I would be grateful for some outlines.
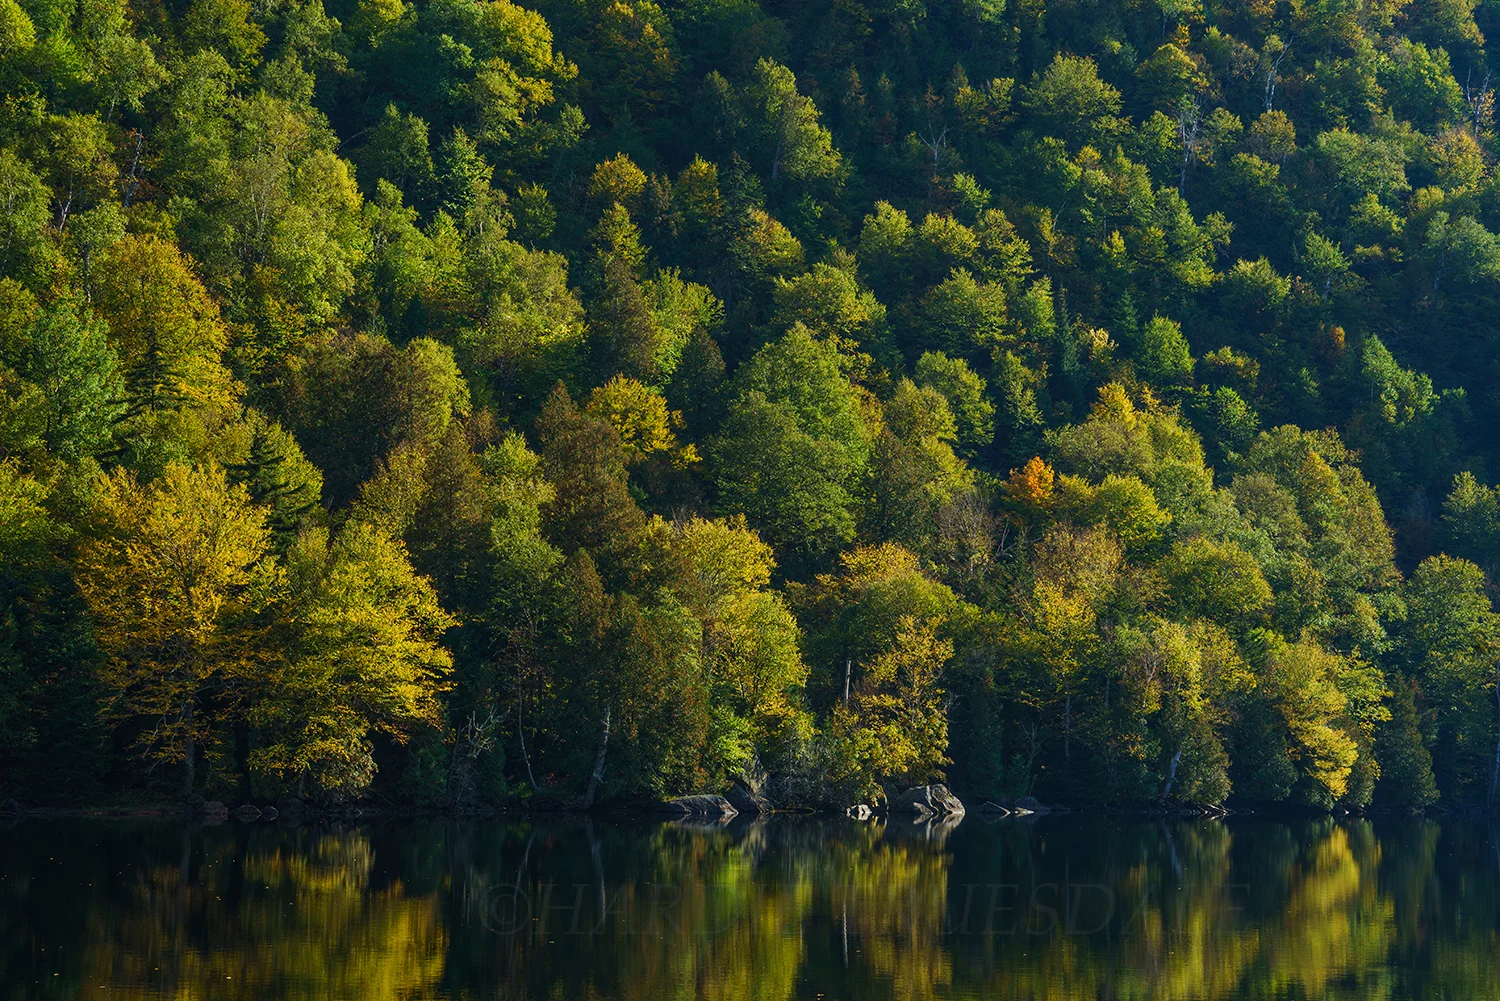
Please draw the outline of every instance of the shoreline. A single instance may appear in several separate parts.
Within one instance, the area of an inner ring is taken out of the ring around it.
[[[289,811],[249,804],[219,810],[172,804],[128,806],[24,806],[11,801],[12,809],[0,810],[0,824],[25,820],[107,820],[172,819],[216,825],[233,821],[244,824],[269,823],[359,823],[393,820],[428,820],[473,821],[544,818],[569,819],[605,818],[644,821],[704,823],[706,818],[682,815],[646,805],[599,806],[589,810],[509,804],[462,810],[427,808],[389,807],[364,804],[327,808],[308,807]],[[1456,806],[1435,806],[1422,809],[1371,807],[1355,810],[1324,810],[1276,804],[1251,804],[1212,808],[1081,804],[1038,804],[1038,808],[1002,809],[969,808],[957,818],[971,817],[987,822],[1077,818],[1115,818],[1148,821],[1196,821],[1378,818],[1473,819],[1500,817],[1500,809]],[[943,823],[949,817],[880,810],[860,820],[837,808],[793,808],[751,814],[741,813],[708,823],[725,825],[766,820],[801,818],[848,820],[854,824],[897,819]]]

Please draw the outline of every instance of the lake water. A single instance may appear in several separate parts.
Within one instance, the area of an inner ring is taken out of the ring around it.
[[[442,999],[922,999],[929,998],[1168,999],[1255,998],[1500,999],[1500,857],[1495,828],[1481,821],[1365,820],[1166,822],[1070,817],[990,822],[972,814],[955,828],[790,818],[710,829],[596,818],[590,821],[383,822],[356,826],[120,821],[25,821],[0,831],[0,999],[85,997]]]

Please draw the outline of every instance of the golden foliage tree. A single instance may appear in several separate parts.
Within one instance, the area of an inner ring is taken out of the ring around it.
[[[413,572],[404,545],[370,525],[351,521],[331,542],[325,529],[306,530],[288,555],[287,636],[263,697],[257,700],[249,716],[263,742],[250,753],[253,770],[299,784],[299,791],[334,798],[357,794],[369,785],[375,771],[369,734],[378,730],[403,743],[417,727],[441,725],[440,692],[446,688],[453,657],[437,640],[456,621],[441,608],[430,580]]]
[[[276,563],[266,557],[271,541],[266,509],[252,504],[245,486],[230,483],[220,467],[193,467],[173,463],[156,483],[144,485],[122,468],[100,481],[93,511],[94,526],[81,545],[75,566],[78,585],[94,618],[97,641],[105,653],[101,681],[110,698],[109,710],[115,717],[140,719],[146,726],[140,741],[150,760],[183,765],[183,792],[193,791],[197,751],[211,736],[206,703],[211,693],[219,703],[259,658],[253,615],[266,602],[277,575]]]

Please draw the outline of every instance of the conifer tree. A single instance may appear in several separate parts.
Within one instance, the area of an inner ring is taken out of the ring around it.
[[[1415,697],[1415,684],[1402,675],[1396,674],[1391,677],[1390,719],[1379,731],[1375,751],[1381,766],[1381,776],[1375,791],[1377,801],[1391,805],[1412,808],[1427,807],[1438,800],[1439,792],[1432,772],[1432,756],[1424,742]]]

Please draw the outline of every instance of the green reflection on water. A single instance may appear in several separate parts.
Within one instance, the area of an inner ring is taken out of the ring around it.
[[[1164,823],[1082,818],[990,823],[973,816],[948,831],[912,825],[783,819],[713,829],[604,820],[377,824],[354,827],[257,825],[194,827],[152,822],[27,822],[0,832],[0,997],[713,999],[886,998],[1211,999],[1223,998],[1500,999],[1500,857],[1494,827],[1474,822],[1333,820]]]

